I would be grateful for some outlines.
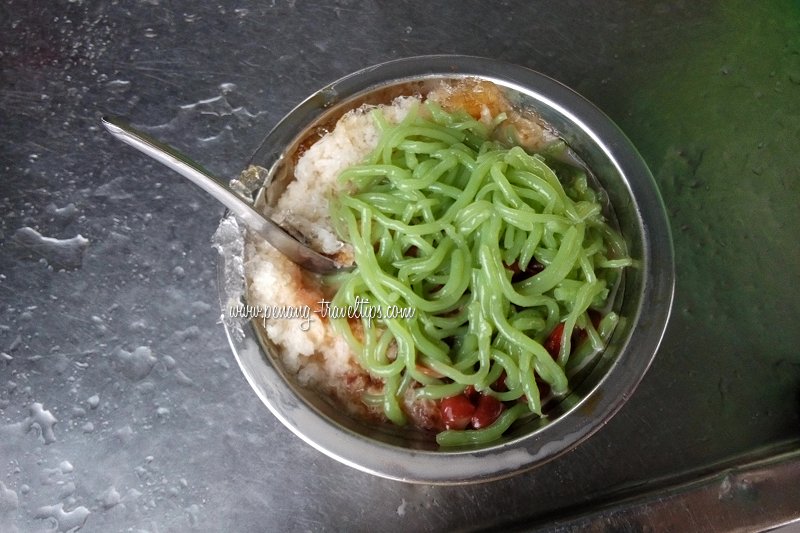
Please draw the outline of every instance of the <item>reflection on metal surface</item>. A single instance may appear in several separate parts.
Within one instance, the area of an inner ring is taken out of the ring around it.
[[[757,460],[732,465],[717,471],[640,495],[617,501],[607,506],[570,518],[555,519],[539,527],[523,527],[519,530],[558,532],[582,531],[595,532],[673,531],[677,532],[700,531],[765,531],[800,526],[800,494],[797,483],[800,478],[800,442],[793,442],[789,450]]]

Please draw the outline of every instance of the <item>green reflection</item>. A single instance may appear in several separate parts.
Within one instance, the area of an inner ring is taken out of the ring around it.
[[[676,303],[664,347],[657,358],[655,371],[678,393],[668,403],[686,412],[687,424],[697,426],[698,440],[715,439],[714,431],[733,431],[725,446],[735,449],[800,434],[800,244],[800,3],[783,1],[757,2],[728,2],[694,23],[695,28],[657,31],[641,50],[624,56],[637,67],[625,69],[629,78],[613,82],[625,84],[631,99],[623,102],[612,96],[607,110],[632,139],[652,169],[670,215],[676,249],[677,283]],[[675,35],[692,35],[693,39],[676,42]]]

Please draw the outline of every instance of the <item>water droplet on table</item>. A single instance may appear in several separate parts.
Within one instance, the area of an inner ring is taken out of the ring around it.
[[[136,348],[133,352],[129,352],[123,349],[119,349],[116,354],[119,369],[124,376],[134,381],[140,381],[149,375],[157,360],[152,354],[151,349],[145,346],[141,346]]]
[[[70,511],[65,511],[63,502],[56,505],[43,506],[38,509],[35,514],[35,518],[46,519],[53,519],[56,524],[56,531],[65,533],[82,527],[91,513],[86,507],[80,506]]]
[[[44,440],[45,444],[50,444],[56,441],[54,430],[54,426],[58,420],[49,411],[44,409],[42,403],[33,403],[30,407],[30,416],[27,421],[27,429],[34,427],[38,428],[41,435]]]
[[[58,239],[44,236],[31,227],[22,227],[15,232],[12,240],[25,256],[34,259],[42,259],[52,268],[58,270],[73,270],[81,267],[84,254],[89,245],[90,241],[79,234],[74,237],[66,239]]]

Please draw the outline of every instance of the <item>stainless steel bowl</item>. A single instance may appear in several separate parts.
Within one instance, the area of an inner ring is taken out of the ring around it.
[[[294,109],[268,134],[251,163],[269,169],[267,202],[280,193],[291,175],[292,160],[281,155],[313,139],[326,124],[331,124],[345,111],[362,102],[385,101],[393,95],[441,78],[477,77],[496,83],[518,105],[531,107],[559,133],[590,168],[607,193],[631,256],[638,261],[638,267],[628,269],[617,295],[616,309],[622,318],[601,358],[566,398],[548,412],[548,418],[531,420],[512,428],[500,442],[468,449],[440,450],[434,444],[411,437],[402,431],[378,429],[351,418],[314,392],[301,387],[283,369],[270,344],[248,322],[225,321],[231,347],[248,382],[275,416],[304,441],[331,457],[360,470],[387,478],[420,483],[465,483],[499,478],[535,467],[571,449],[600,429],[631,395],[651,363],[665,330],[673,300],[674,272],[672,242],[664,207],[652,176],[629,140],[600,110],[564,85],[529,69],[488,59],[462,56],[425,56],[392,61],[359,71],[322,88]],[[235,245],[222,255],[220,278],[223,306],[227,305],[241,262],[240,251]]]

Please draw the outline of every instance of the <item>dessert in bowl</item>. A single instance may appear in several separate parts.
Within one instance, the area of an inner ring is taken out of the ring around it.
[[[390,62],[352,74],[317,92],[295,109],[267,136],[239,181],[245,189],[258,192],[258,206],[315,247],[354,269],[327,277],[302,271],[258,239],[240,231],[233,218],[224,219],[216,238],[222,253],[220,276],[227,333],[243,373],[269,409],[301,438],[332,457],[367,472],[404,481],[453,483],[493,479],[531,468],[575,446],[603,425],[631,394],[651,362],[667,324],[673,289],[672,249],[666,217],[651,175],[628,140],[599,110],[561,84],[525,68],[473,57],[429,56]]]

